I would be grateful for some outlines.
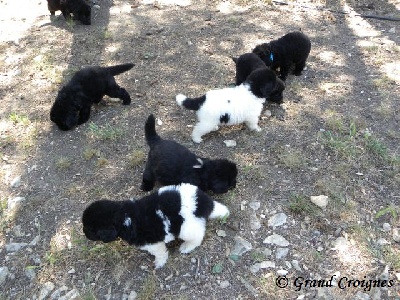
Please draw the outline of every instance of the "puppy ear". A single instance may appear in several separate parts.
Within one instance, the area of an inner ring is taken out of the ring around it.
[[[197,158],[197,160],[199,163],[199,165],[194,165],[193,168],[197,169],[202,168],[204,163],[203,164],[203,160],[201,158]]]

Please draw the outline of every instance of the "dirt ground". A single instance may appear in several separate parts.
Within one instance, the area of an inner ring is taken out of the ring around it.
[[[65,21],[58,11],[52,20],[44,0],[0,1],[0,299],[400,299],[400,46],[400,2],[396,0],[257,1],[125,0],[98,0],[93,3],[91,26]],[[157,117],[157,132],[164,138],[176,140],[201,156],[234,160],[239,168],[237,187],[225,195],[211,195],[229,207],[231,214],[226,223],[210,220],[203,244],[188,255],[181,255],[175,242],[169,245],[170,256],[165,268],[154,270],[152,256],[121,241],[105,244],[88,241],[82,233],[81,213],[90,202],[104,198],[116,200],[137,199],[145,195],[139,188],[148,150],[143,133],[144,122],[151,112]],[[229,86],[234,82],[235,70],[231,57],[250,51],[258,44],[300,29],[311,38],[312,48],[305,70],[301,76],[288,76],[283,105],[267,104],[260,120],[261,132],[251,132],[244,126],[225,127],[205,136],[202,144],[194,144],[190,137],[196,114],[178,107],[174,97],[179,93],[197,97],[211,89]],[[93,107],[89,122],[69,132],[61,132],[49,119],[49,110],[61,86],[80,68],[87,65],[110,65],[132,61],[135,65],[131,70],[116,77],[117,82],[131,94],[132,104],[124,107],[118,99],[107,98]],[[310,200],[315,195],[329,201],[318,205]],[[235,147],[226,147],[228,139],[237,142]]]

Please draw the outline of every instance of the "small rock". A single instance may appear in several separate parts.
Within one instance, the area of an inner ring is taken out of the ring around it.
[[[278,213],[269,218],[268,222],[268,226],[276,227],[285,224],[287,219],[287,215],[283,213]]]
[[[38,298],[40,300],[46,299],[47,297],[54,288],[55,287],[54,283],[50,282],[45,282],[47,283],[44,283],[40,291]]]
[[[16,198],[9,199],[8,202],[8,210],[12,211],[16,209],[20,206],[23,201],[25,201],[25,197],[14,197]]]
[[[36,275],[36,273],[34,269],[32,268],[26,268],[25,271],[25,275],[29,278],[27,279],[31,280],[35,279]]]
[[[393,28],[389,29],[389,33],[395,33],[396,31],[395,27],[391,27]]]
[[[67,293],[63,296],[58,299],[59,300],[76,300],[80,299],[80,295],[78,291],[75,289],[73,289]]]
[[[400,272],[396,273],[395,272],[395,276],[398,282],[399,280],[400,282]]]
[[[260,263],[257,263],[251,266],[250,267],[250,271],[253,273],[257,273],[260,269]]]
[[[394,228],[393,231],[392,237],[395,242],[400,243],[400,229],[398,228]]]
[[[369,300],[370,298],[371,297],[367,294],[360,291],[358,291],[355,296],[355,300]]]
[[[348,241],[343,237],[338,237],[333,243],[333,248],[332,250],[342,251],[346,251],[348,249],[349,245]]]
[[[292,264],[294,268],[295,269],[300,272],[302,272],[302,270],[300,266],[298,261],[296,260],[292,260]]]
[[[5,245],[6,252],[11,253],[9,252],[13,253],[11,252],[16,252],[28,245],[27,243],[12,243]]]
[[[237,145],[236,141],[232,140],[225,140],[224,142],[227,148],[228,147],[235,147]]]
[[[101,9],[100,8],[100,6],[96,4],[97,5],[93,5],[93,8],[97,10]]]
[[[376,243],[378,244],[376,245],[383,246],[391,243],[389,242],[385,239],[383,238],[379,238]]]
[[[57,289],[51,294],[50,299],[54,300],[58,300],[60,297],[61,293],[67,291],[68,289],[68,287],[64,285],[63,286]]]
[[[251,243],[244,239],[239,236],[237,236],[233,239],[235,240],[235,244],[231,252],[231,255],[236,255],[240,256],[249,251],[253,248],[252,247]]]
[[[137,297],[137,293],[135,291],[131,291],[127,299],[128,300],[135,300]]]
[[[281,269],[277,271],[277,274],[281,276],[284,276],[288,274],[288,271],[283,269]]]
[[[275,268],[276,265],[275,262],[271,261],[262,261],[260,264],[260,268],[263,269],[271,268]]]
[[[217,236],[222,237],[226,237],[227,234],[226,233],[224,230],[217,230],[216,232]]]
[[[261,223],[255,214],[253,214],[250,218],[250,226],[251,230],[257,230],[261,228]]]
[[[271,110],[265,110],[264,115],[267,117],[271,117],[272,115],[272,114]]]
[[[71,274],[75,274],[75,270],[76,269],[72,268],[66,273]]]
[[[383,223],[382,227],[383,231],[387,232],[391,231],[391,225],[388,223]]]
[[[260,207],[260,202],[256,201],[257,202],[251,202],[249,203],[249,207],[253,209],[255,211],[257,211]]]
[[[161,119],[157,119],[157,125],[161,126],[163,123]]]
[[[0,267],[0,286],[5,282],[7,278],[10,273],[9,272],[8,267]]]
[[[21,178],[22,177],[18,176],[16,177],[11,181],[10,186],[12,188],[18,188],[21,184]]]
[[[322,195],[318,195],[320,196],[311,196],[310,198],[311,202],[318,206],[319,207],[323,209],[325,209],[328,203],[328,196]]]
[[[289,249],[287,248],[277,248],[276,251],[276,259],[280,259],[286,257],[289,251]]]
[[[225,281],[227,280],[223,281],[220,283],[220,288],[224,288],[222,289],[229,287],[230,285],[229,281]]]
[[[281,247],[286,247],[290,244],[289,243],[285,238],[280,235],[276,234],[275,234],[268,236],[263,242],[263,243],[268,244],[274,244]]]

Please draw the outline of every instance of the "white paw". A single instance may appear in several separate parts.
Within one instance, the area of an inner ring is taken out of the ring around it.
[[[258,126],[254,129],[256,132],[259,132],[263,130]]]
[[[201,143],[203,141],[201,137],[196,137],[192,136],[192,138],[193,142],[197,143]]]
[[[158,269],[162,267],[166,264],[167,260],[168,257],[163,257],[161,258],[156,258],[155,261],[155,269]]]
[[[187,98],[186,96],[182,94],[179,94],[176,96],[176,100],[177,104],[181,106],[183,101]]]
[[[180,251],[182,254],[186,254],[191,252],[196,246],[194,246],[185,242],[180,246]]]

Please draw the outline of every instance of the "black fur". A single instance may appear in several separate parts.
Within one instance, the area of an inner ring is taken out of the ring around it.
[[[183,106],[187,109],[196,111],[199,110],[205,101],[206,99],[206,95],[202,95],[202,96],[195,98],[188,98],[183,102]]]
[[[189,183],[199,187],[203,191],[211,190],[215,193],[224,193],[236,186],[237,167],[235,163],[225,159],[217,159],[213,160],[205,158],[200,158],[202,163],[199,162],[199,157],[192,153],[185,147],[172,140],[164,140],[156,133],[155,126],[155,119],[153,115],[149,115],[145,125],[145,137],[150,149],[143,176],[141,189],[145,191],[151,191],[157,181],[162,185],[168,185],[184,183]]]
[[[299,76],[304,68],[311,49],[311,43],[309,38],[301,32],[291,32],[276,40],[271,41],[268,43],[264,43],[256,46],[252,52],[258,55],[264,62],[268,66],[272,68],[270,69],[276,70],[280,67],[280,78],[285,81],[289,73],[290,67],[295,64],[294,75]]]
[[[66,20],[71,20],[71,14],[73,15],[73,19],[79,21],[85,25],[91,25],[91,7],[89,3],[85,0],[47,0],[48,4],[48,8],[51,14],[51,15],[55,15],[55,11],[61,10],[63,15]]]
[[[59,91],[56,99],[51,109],[50,116],[51,121],[57,124],[61,130],[70,130],[75,126],[87,122],[90,116],[90,110],[93,103],[99,103],[105,94],[114,98],[118,98],[122,99],[124,105],[130,105],[131,99],[127,91],[119,86],[116,82],[113,76],[120,74],[132,68],[135,65],[130,63],[108,67],[101,67],[97,66],[85,68],[75,73],[71,80]]]
[[[232,58],[235,63],[236,67],[236,85],[240,85],[241,84],[245,81],[252,71],[253,71],[260,68],[266,68],[267,66],[259,56],[253,53],[246,53],[241,55],[237,58]]]
[[[265,99],[279,104],[283,103],[283,91],[285,88],[284,82],[277,78],[274,72],[270,70],[259,56],[254,53],[245,53],[236,58],[232,58],[236,65],[236,85],[239,85],[245,82],[249,83],[252,93],[258,97],[267,98]]]
[[[251,92],[258,97],[267,99],[266,100],[280,104],[283,102],[283,92],[285,88],[285,84],[282,80],[277,77],[273,71],[268,68],[259,68],[250,73],[250,75],[246,78],[245,83],[249,84]]]

